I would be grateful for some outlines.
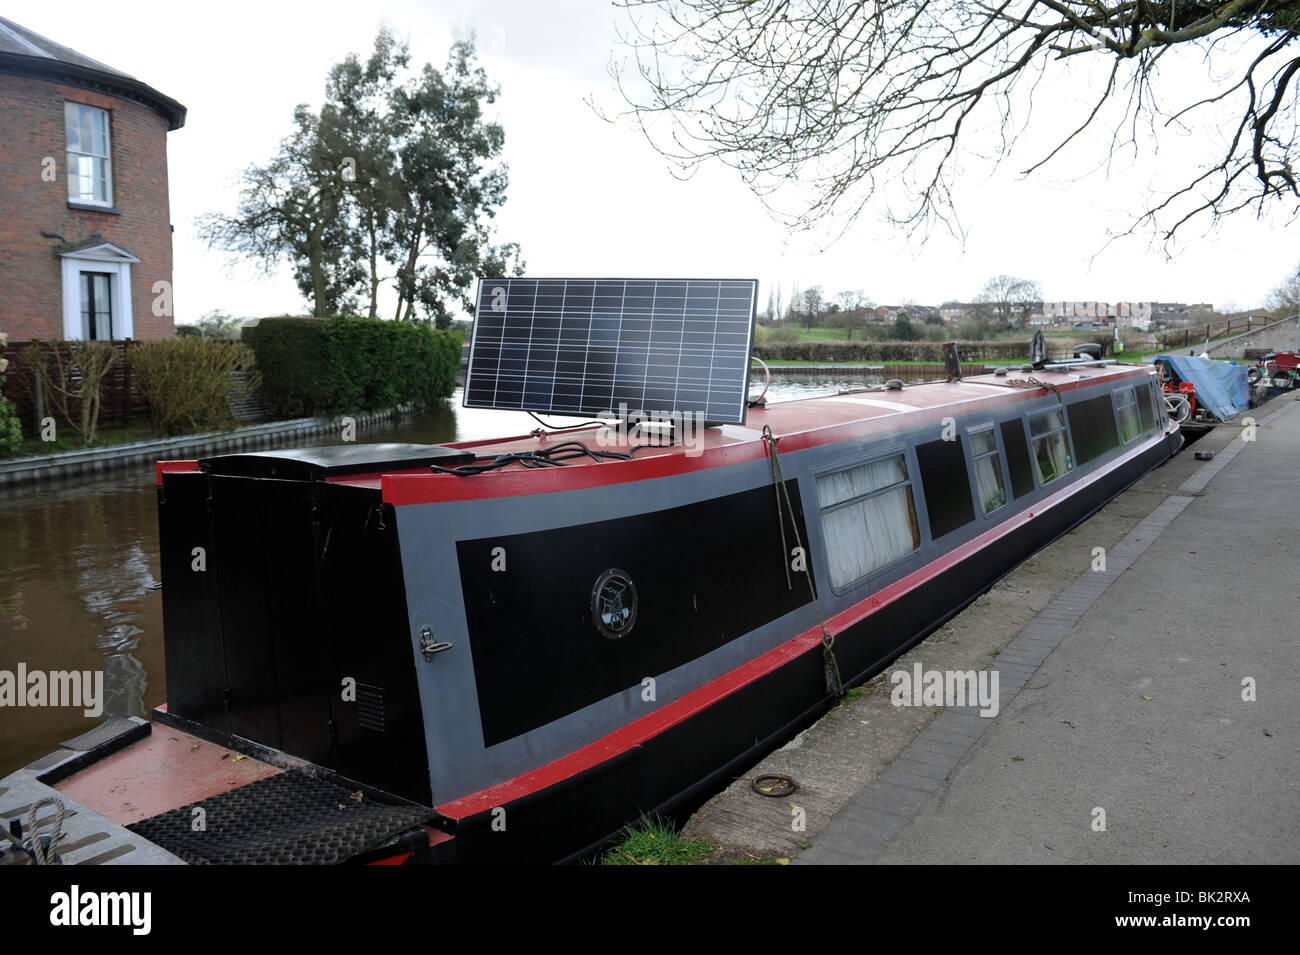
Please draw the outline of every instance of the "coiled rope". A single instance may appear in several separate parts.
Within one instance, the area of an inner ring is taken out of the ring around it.
[[[50,865],[56,856],[58,843],[63,838],[62,825],[67,811],[62,801],[58,797],[49,796],[41,799],[31,805],[26,818],[26,831],[31,844],[30,851],[23,841],[15,837],[6,829],[0,829],[0,833],[19,851],[31,853],[36,865]],[[49,842],[48,851],[42,843],[41,833],[36,823],[36,818],[39,810],[47,806],[56,806],[56,811],[49,829]]]
[[[782,549],[781,558],[786,577],[788,591],[793,589],[785,525],[787,512],[797,547],[804,559],[804,572],[821,631],[827,690],[839,697],[843,696],[844,690],[838,662],[834,652],[834,638],[827,628],[824,616],[821,610],[809,566],[810,557],[802,544],[793,507],[790,500],[778,452],[778,439],[773,433],[769,425],[764,425],[762,434],[770,459]]]

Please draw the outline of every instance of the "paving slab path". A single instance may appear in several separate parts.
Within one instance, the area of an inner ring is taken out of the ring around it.
[[[1288,395],[1248,415],[1259,424],[1224,425],[1126,492],[1090,520],[1015,571],[977,603],[889,668],[998,670],[1000,697],[997,717],[980,717],[977,708],[893,707],[885,678],[766,760],[753,772],[790,772],[802,790],[779,807],[750,793],[747,776],[707,805],[687,825],[687,835],[756,854],[790,855],[794,864],[940,863],[1300,863],[1300,575],[1296,549],[1300,536],[1300,406]],[[1215,450],[1209,463],[1196,462],[1192,450]],[[1105,570],[1095,569],[1095,547],[1105,548]]]

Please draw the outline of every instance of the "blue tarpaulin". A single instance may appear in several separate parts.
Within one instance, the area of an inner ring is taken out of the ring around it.
[[[1215,361],[1193,356],[1161,355],[1154,359],[1154,364],[1166,366],[1179,381],[1191,383],[1195,388],[1197,406],[1204,408],[1219,421],[1228,421],[1241,411],[1249,407],[1248,366],[1225,362]]]

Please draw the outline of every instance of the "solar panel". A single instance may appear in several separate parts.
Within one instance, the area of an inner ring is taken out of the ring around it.
[[[504,279],[480,279],[463,406],[508,409],[592,417],[618,416],[620,408],[644,415],[699,415],[710,423],[744,423],[757,290],[757,280],[645,279]]]

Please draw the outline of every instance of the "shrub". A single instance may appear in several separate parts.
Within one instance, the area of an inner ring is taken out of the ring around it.
[[[289,415],[330,413],[355,410],[379,410],[407,404],[426,405],[452,395],[459,367],[461,344],[459,334],[435,330],[427,325],[346,316],[327,319],[265,319],[245,331],[245,339],[253,349],[262,378],[262,394],[276,414]]]
[[[22,440],[21,427],[15,406],[0,395],[0,458],[13,457],[19,452]],[[2,389],[6,379],[4,373],[9,361],[0,354],[0,389]],[[7,336],[0,332],[0,349],[6,344]]]
[[[80,435],[82,444],[87,445],[94,441],[100,416],[103,383],[117,362],[118,351],[112,342],[99,341],[44,342],[34,339],[20,357],[19,368],[34,402],[54,413]]]
[[[16,456],[20,452],[22,441],[21,426],[15,405],[5,399],[0,398],[0,458],[7,458]]]
[[[255,375],[246,374],[238,384],[231,377],[237,369],[252,373],[252,351],[240,343],[190,337],[178,337],[140,342],[132,350],[130,359],[137,387],[147,402],[153,426],[157,432],[169,435],[228,429],[234,425],[231,403],[231,391],[256,386]]]

